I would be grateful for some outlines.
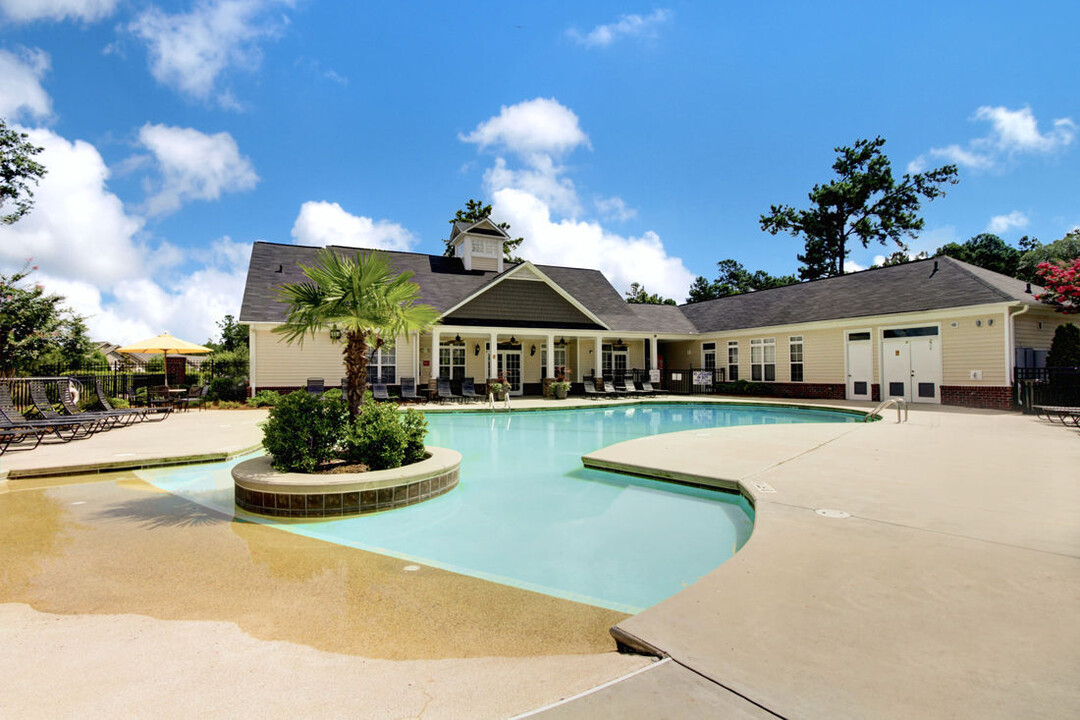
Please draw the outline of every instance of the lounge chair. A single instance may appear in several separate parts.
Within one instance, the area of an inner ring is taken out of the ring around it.
[[[632,375],[626,375],[624,378],[624,389],[627,394],[643,395],[646,394],[644,390],[637,389]]]
[[[306,391],[311,394],[320,395],[325,391],[323,378],[308,378],[306,382]]]
[[[3,455],[12,444],[19,445],[26,440],[33,438],[35,443],[30,447],[22,449],[32,450],[40,444],[45,435],[49,434],[49,430],[45,428],[35,428],[27,427],[21,428],[10,426],[6,422],[0,423],[0,455]]]
[[[475,384],[473,378],[465,378],[462,383],[461,396],[467,401],[480,401],[485,397],[475,392]]]
[[[67,419],[53,420],[27,420],[14,405],[8,385],[0,385],[0,429],[20,431],[30,433],[36,430],[42,430],[47,434],[53,435],[62,442],[89,437],[93,432],[89,431],[85,422],[78,420]]]
[[[99,403],[100,403],[105,411],[116,412],[124,412],[130,414],[138,421],[149,420],[149,414],[146,408],[139,408],[119,409],[112,406],[104,389],[103,380],[99,377],[95,379],[95,387]],[[159,421],[164,420],[167,414],[160,414],[155,421]]]
[[[599,391],[596,390],[595,383],[591,378],[586,378],[584,382],[584,392],[586,397],[593,400],[597,400],[601,399],[602,395]]]
[[[382,402],[388,402],[393,399],[389,396],[387,385],[383,383],[374,383],[372,386],[372,391],[374,400]]]
[[[613,385],[612,381],[604,380],[604,390],[606,395],[610,397],[626,396],[628,394],[626,390],[617,388]]]
[[[55,410],[47,397],[44,386],[39,382],[31,382],[29,386],[31,400],[34,407],[43,420],[50,421],[69,421],[82,423],[85,427],[88,435],[99,431],[111,429],[118,423],[119,419],[115,417],[105,417],[95,416],[84,413],[69,417],[62,415]]]
[[[410,377],[406,378],[402,378],[400,385],[400,396],[404,401],[421,402],[422,398],[417,395],[416,389],[415,378]]]
[[[112,421],[106,429],[119,425],[126,426],[137,420],[132,414],[121,411],[81,411],[72,397],[68,384],[60,384],[58,388],[60,403],[69,417],[87,419],[96,418]]]
[[[1068,406],[1058,406],[1032,405],[1038,417],[1042,417],[1051,422],[1057,421],[1065,425],[1070,422],[1075,426],[1080,427],[1080,407]]]
[[[450,400],[454,402],[462,400],[462,396],[453,393],[451,389],[449,379],[443,379],[441,378],[437,380],[437,394],[440,401],[445,400]]]
[[[657,395],[659,391],[655,389],[650,380],[643,380],[641,384],[642,384],[642,391],[649,396],[653,396]]]

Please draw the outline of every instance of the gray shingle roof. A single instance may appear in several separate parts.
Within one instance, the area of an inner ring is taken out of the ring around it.
[[[1033,296],[1042,289],[1034,286],[1030,295],[1023,282],[946,257],[941,257],[677,307],[672,306],[628,304],[599,270],[543,265],[535,267],[616,332],[663,332],[667,334],[689,334],[907,312],[1003,302],[1037,303]],[[254,243],[239,321],[243,322],[282,322],[285,310],[276,293],[278,284],[304,281],[299,264],[313,264],[319,248],[261,242]],[[493,272],[465,271],[461,259],[407,252],[386,252],[397,271],[411,271],[421,290],[421,301],[444,313],[501,276]],[[340,252],[356,253],[356,248],[335,247]],[[507,265],[504,275],[517,265]]]
[[[1024,282],[947,257],[940,257],[904,264],[681,306],[683,311],[699,332],[707,332],[919,311],[1002,302],[1036,303],[1033,294],[1027,294]]]

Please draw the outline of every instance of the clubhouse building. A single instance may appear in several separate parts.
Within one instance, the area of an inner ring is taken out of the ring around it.
[[[501,245],[507,234],[488,220],[470,225],[458,222],[451,235],[456,257],[386,251],[395,271],[411,271],[421,290],[420,302],[436,307],[441,319],[429,332],[399,337],[392,349],[382,349],[371,358],[369,379],[393,385],[408,376],[424,387],[434,378],[474,378],[477,385],[504,376],[514,395],[541,395],[546,380],[564,372],[578,395],[581,384],[602,377],[620,381],[628,373],[660,380],[672,391],[707,390],[702,384],[741,380],[764,384],[772,397],[872,400],[900,396],[911,402],[1007,409],[1013,406],[1013,369],[1041,364],[1062,316],[1033,298],[1040,288],[945,256],[682,306],[628,304],[599,270],[504,262]],[[319,248],[258,242],[253,247],[239,321],[250,325],[250,391],[301,389],[309,377],[323,377],[329,387],[345,375],[341,347],[327,335],[290,345],[272,331],[286,316],[276,287],[304,280],[300,265],[313,265]]]

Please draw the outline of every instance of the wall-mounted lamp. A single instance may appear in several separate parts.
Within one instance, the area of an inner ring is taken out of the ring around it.
[[[622,338],[618,338],[615,343],[617,345],[623,345],[623,341]]]
[[[530,351],[530,356],[534,356],[536,352],[536,348],[535,344],[531,346]]]
[[[555,344],[559,346],[563,346],[567,345],[565,337],[563,337],[559,339],[559,341]]]
[[[278,268],[273,272],[277,273],[283,273],[283,265],[281,264],[279,264]]]
[[[478,356],[480,353],[480,347],[478,343],[477,343],[474,348],[474,356]]]
[[[688,356],[692,354],[692,350],[688,348],[686,351],[686,353]]]
[[[512,336],[509,342],[510,342],[510,345],[515,345],[517,344],[516,337],[512,335]]]
[[[589,355],[593,354],[593,349],[589,349],[588,352]]]
[[[459,344],[462,342],[460,334],[457,334],[454,340],[455,344]]]
[[[340,341],[342,336],[342,332],[335,324],[331,328],[329,332],[329,336],[332,341],[336,343]]]

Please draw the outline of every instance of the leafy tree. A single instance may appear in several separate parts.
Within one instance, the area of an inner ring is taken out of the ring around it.
[[[888,256],[879,264],[872,265],[871,269],[905,264],[917,260],[927,259],[929,257],[926,252],[921,252],[914,256],[902,250],[894,252]]]
[[[1051,263],[1041,263],[1036,270],[1047,291],[1036,295],[1036,299],[1054,306],[1060,312],[1070,314],[1080,313],[1080,256],[1070,263],[1059,265]]]
[[[0,224],[9,225],[13,224],[30,211],[33,205],[33,194],[29,184],[36,184],[47,172],[44,166],[34,160],[34,156],[42,152],[43,148],[35,146],[28,141],[28,135],[9,129],[4,119],[0,117]],[[4,211],[10,205],[10,212]]]
[[[1048,263],[1059,264],[1069,262],[1080,256],[1080,229],[1073,229],[1060,239],[1045,245],[1037,244],[1026,251],[1022,254],[1018,263],[1017,277],[1027,282],[1042,285],[1042,280],[1038,273],[1038,266],[1042,263]]]
[[[935,254],[949,256],[964,262],[1012,277],[1017,277],[1017,268],[1021,255],[1019,250],[1008,245],[999,236],[989,233],[981,233],[962,243],[950,243],[938,248]]]
[[[86,335],[85,319],[71,312],[64,304],[65,297],[47,293],[39,283],[27,288],[22,282],[38,268],[28,261],[20,270],[10,276],[0,275],[0,374],[9,377],[24,374],[32,374],[42,363],[58,361],[80,363],[91,351],[93,346]]]
[[[740,263],[732,259],[726,259],[718,262],[718,278],[711,282],[702,276],[697,277],[689,290],[689,302],[693,303],[732,295],[790,285],[799,282],[794,275],[774,276],[762,270],[749,271]]]
[[[1074,323],[1068,323],[1057,327],[1047,358],[1047,367],[1080,367],[1080,329]]]
[[[769,213],[760,217],[761,228],[774,235],[783,232],[805,239],[805,253],[797,257],[804,265],[799,271],[800,278],[806,280],[842,275],[849,241],[857,240],[866,248],[872,240],[884,245],[891,240],[904,250],[903,236],[914,237],[925,223],[918,215],[921,197],[930,200],[945,194],[940,185],[958,183],[956,165],[947,165],[922,173],[903,175],[899,182],[893,177],[890,160],[881,151],[886,141],[880,136],[872,140],[858,139],[852,147],[835,147],[838,156],[832,167],[838,177],[825,185],[815,185],[809,195],[811,209],[799,210],[787,205],[772,205]]]
[[[206,346],[216,351],[222,351],[235,352],[242,349],[247,350],[249,343],[248,325],[237,322],[233,315],[227,313],[223,319],[215,323],[220,331],[220,343],[212,340],[207,341]]]
[[[492,206],[470,198],[466,203],[466,208],[457,210],[456,215],[448,222],[452,225],[457,222],[463,222],[471,225],[492,215]],[[522,236],[515,239],[503,240],[503,246],[504,260],[508,262],[519,262],[522,260],[514,254],[523,241]],[[454,257],[454,250],[450,239],[444,239],[445,247],[444,255],[448,257]],[[507,222],[495,223],[500,229],[509,232],[510,226]]]
[[[419,285],[411,281],[412,272],[395,275],[386,254],[378,252],[358,252],[354,258],[324,248],[318,253],[316,266],[300,266],[308,281],[281,285],[280,294],[288,306],[285,323],[273,330],[283,335],[288,343],[298,341],[302,346],[305,336],[337,327],[344,333],[345,345],[343,352],[348,382],[348,401],[350,416],[354,419],[364,399],[369,353],[382,347],[392,347],[398,335],[412,331],[425,331],[439,316],[432,306],[415,304],[420,295]]]
[[[678,305],[675,300],[662,297],[658,294],[652,294],[648,293],[643,285],[635,282],[631,284],[630,288],[625,294],[627,303],[637,304]]]

